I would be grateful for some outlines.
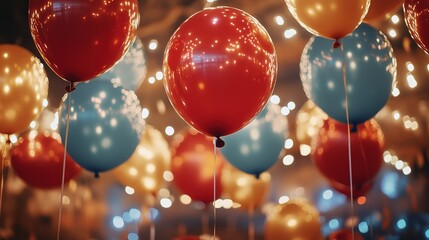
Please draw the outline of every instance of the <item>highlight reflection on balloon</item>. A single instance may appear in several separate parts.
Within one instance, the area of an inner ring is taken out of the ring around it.
[[[78,164],[88,170],[96,173],[112,169],[129,159],[139,142],[144,124],[141,114],[140,102],[134,92],[113,84],[109,81],[92,81],[85,83],[80,83],[74,91],[65,95],[60,107],[60,133],[64,144],[66,135],[66,124],[69,100],[71,105],[68,141],[68,152]]]
[[[298,112],[296,119],[296,134],[297,138],[301,144],[311,145],[313,137],[317,134],[319,130],[323,125],[324,120],[326,120],[328,116],[318,107],[311,100],[307,100],[309,101],[305,102]]]
[[[233,166],[229,164],[225,164],[223,169],[221,178],[224,196],[230,198],[232,201],[240,204],[241,208],[248,209],[255,209],[262,205],[268,195],[271,181],[271,175],[267,172],[262,173],[258,179],[254,176],[243,172]]]
[[[426,52],[426,54],[429,54],[429,34],[427,30],[429,21],[429,12],[427,11],[429,7],[429,2],[420,0],[405,0],[403,7],[404,9],[404,17],[406,25],[412,37],[420,48]]]
[[[267,102],[273,90],[276,81],[277,67],[277,57],[273,43],[268,33],[256,19],[241,10],[229,7],[219,7],[215,8],[207,8],[195,14],[182,23],[170,39],[165,50],[163,65],[164,75],[164,84],[167,95],[177,113],[192,127],[204,134],[217,137],[228,135],[240,129],[250,122],[263,108]]]
[[[128,160],[113,170],[114,176],[124,185],[132,187],[138,192],[146,193],[154,195],[161,188],[164,183],[163,176],[164,171],[169,170],[170,154],[169,147],[161,132],[151,126],[146,125],[143,131],[143,134],[138,145],[133,154]]]
[[[321,232],[321,226],[319,212],[313,205],[306,201],[296,199],[298,200],[291,200],[283,204],[277,206],[268,214],[264,231],[265,240],[276,240],[280,239],[285,240],[322,240],[323,236]]]
[[[1,81],[0,98],[0,133],[7,134],[19,133],[28,128],[31,121],[35,120],[44,107],[42,102],[48,97],[48,80],[43,66],[39,59],[34,56],[31,52],[17,45],[0,44],[0,77]]]

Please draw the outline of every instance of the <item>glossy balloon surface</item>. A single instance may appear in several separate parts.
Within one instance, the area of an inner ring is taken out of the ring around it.
[[[421,49],[425,51],[425,53],[429,54],[429,33],[427,30],[429,26],[429,11],[428,13],[429,6],[429,2],[422,0],[406,0],[403,5],[404,11],[404,16],[405,22],[411,35],[417,44]]]
[[[345,78],[347,84],[348,104],[350,123],[356,124],[361,123],[373,117],[387,102],[391,93],[392,86],[396,79],[397,64],[393,49],[385,35],[367,24],[361,24],[351,35],[340,40],[344,50],[344,55],[340,47],[336,49],[332,47],[332,42],[326,39],[318,37],[314,37],[307,43],[302,54],[300,65],[300,73],[305,93],[313,101],[330,117],[342,122],[347,123],[346,112],[346,96],[344,87],[343,64],[344,59],[346,71]]]
[[[164,84],[168,97],[178,114],[192,127],[206,135],[219,137],[233,133],[246,125],[262,110],[269,98],[275,85],[277,70],[277,56],[271,39],[267,32],[257,20],[241,10],[229,7],[219,7],[215,8],[207,8],[195,14],[181,24],[168,42],[164,56],[163,68],[164,72]]]
[[[61,187],[62,181],[64,151],[64,147],[61,143],[59,133],[37,132],[36,130],[32,130],[21,137],[18,142],[13,147],[11,151],[11,164],[14,171],[22,180],[30,186],[37,188],[46,189],[58,188]],[[72,158],[67,153],[65,163],[65,169],[64,182],[66,183],[78,175],[82,171],[78,164],[74,162]]]
[[[361,185],[359,185],[353,184],[352,188],[353,192],[353,198],[355,200],[362,196],[366,196],[368,192],[372,189],[373,185],[373,181],[371,180]],[[350,186],[349,184],[345,185],[334,181],[329,181],[330,185],[333,189],[347,197],[349,199],[351,199],[352,197]]]
[[[222,193],[221,176],[222,169],[225,161],[220,153],[217,152],[215,165],[214,163],[214,154],[213,139],[195,131],[196,130],[189,129],[180,134],[176,135],[174,140],[171,145],[171,153],[172,157],[171,164],[171,170],[174,177],[173,181],[178,189],[184,194],[189,195],[193,200],[208,203],[214,200],[213,190],[214,188],[214,171],[216,174],[216,199],[220,197]]]
[[[65,96],[60,108],[60,133],[64,143],[65,143],[68,106],[69,100],[71,106],[69,127],[68,144],[67,148],[68,152],[79,165],[88,170],[96,173],[112,169],[129,159],[139,143],[144,124],[141,114],[140,102],[134,92],[113,84],[107,81],[91,81],[86,83],[82,83],[77,86],[76,90]]]
[[[30,0],[29,5],[29,14],[30,30],[37,49],[50,67],[58,76],[69,82],[77,82],[90,80],[109,69],[123,56],[134,39],[139,20],[139,16],[137,0],[112,0],[108,1],[102,0],[76,0],[72,1],[64,0]]]
[[[383,20],[387,18],[401,7],[404,2],[404,0],[391,0],[387,1],[383,0],[371,0],[370,6],[367,14],[365,17],[364,21],[381,20]]]
[[[29,127],[31,121],[36,120],[44,107],[42,102],[48,97],[48,80],[43,66],[39,59],[27,50],[17,45],[0,44],[0,81],[1,85],[0,94],[0,133],[7,134],[20,133]]]
[[[281,114],[280,106],[273,104],[268,104],[260,114],[250,123],[242,129],[224,138],[226,144],[221,150],[227,161],[242,171],[257,176],[261,173],[267,170],[276,163],[283,148],[285,140],[288,134],[288,126],[286,117]]]
[[[298,112],[296,116],[296,134],[297,138],[301,144],[311,145],[313,137],[317,135],[319,130],[323,125],[324,122],[328,117],[320,108],[315,105],[313,101],[309,100],[304,103]]]

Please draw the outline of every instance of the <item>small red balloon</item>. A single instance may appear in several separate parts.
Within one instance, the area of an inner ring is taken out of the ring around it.
[[[327,119],[315,138],[312,155],[316,166],[323,175],[330,180],[346,186],[350,186],[348,135],[348,125],[344,124],[331,119]],[[357,125],[356,129],[351,130],[350,138],[353,187],[363,186],[370,181],[372,181],[381,168],[383,160],[384,136],[379,125],[374,120],[370,120],[361,124]]]
[[[263,108],[267,102],[274,88],[277,72],[277,58],[272,40],[261,24],[253,17],[241,10],[229,7],[219,7],[215,8],[207,8],[193,15],[182,24],[171,37],[167,45],[164,57],[163,66],[165,79],[164,84],[168,97],[177,113],[190,125],[203,134],[219,137],[230,134],[242,128],[254,118]]]
[[[11,164],[14,171],[20,178],[30,186],[37,188],[46,189],[59,188],[62,183],[62,172],[63,166],[64,148],[60,141],[60,135],[54,138],[52,134],[46,132],[44,133],[33,130],[21,137],[18,143],[14,145],[11,151]],[[67,154],[65,164],[65,172],[64,179],[65,183],[77,176],[81,171],[81,167],[75,163],[71,157]]]
[[[363,236],[354,230],[354,235],[350,229],[343,229],[334,232],[330,234],[329,239],[330,240],[364,240]]]
[[[216,173],[216,199],[220,197],[222,192],[221,179],[221,171],[225,161],[222,155],[218,151],[216,157],[216,164],[214,164],[214,152],[213,139],[201,134],[194,130],[190,129],[181,134],[177,135],[172,143],[171,150],[172,157],[171,166],[171,170],[174,177],[173,181],[181,192],[188,195],[194,200],[200,201],[207,204],[214,200],[213,190],[214,188],[214,168]]]
[[[403,7],[404,9],[404,17],[406,25],[412,37],[420,48],[424,50],[429,55],[429,31],[427,30],[429,27],[429,1],[421,0],[405,0]]]
[[[29,14],[30,30],[36,46],[43,58],[54,72],[63,79],[70,82],[79,82],[89,80],[106,71],[114,65],[125,53],[134,39],[139,19],[137,0],[72,0],[29,0]]]

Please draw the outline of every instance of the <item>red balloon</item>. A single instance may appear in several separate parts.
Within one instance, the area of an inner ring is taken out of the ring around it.
[[[43,58],[55,73],[66,81],[73,82],[79,82],[89,80],[106,71],[110,68],[123,56],[134,39],[139,19],[137,0],[72,0],[29,0],[29,12],[30,30],[36,46]]]
[[[348,142],[348,125],[344,124],[331,119],[327,119],[315,139],[312,154],[316,166],[323,175],[330,180],[346,186],[350,186]],[[352,166],[352,175],[353,187],[359,187],[364,185],[373,179],[379,171],[382,165],[383,160],[384,136],[379,125],[373,119],[356,126],[356,131],[352,131],[350,135],[351,156]]]
[[[411,35],[419,47],[424,50],[429,55],[429,31],[426,30],[429,28],[429,1],[421,0],[405,0],[403,7],[404,9],[404,14],[405,22]]]
[[[363,236],[354,230],[354,237],[352,231],[349,229],[343,229],[334,232],[330,234],[329,239],[330,240],[364,240]]]
[[[62,180],[63,159],[64,155],[64,148],[60,141],[60,137],[47,132],[44,133],[33,130],[21,137],[16,145],[14,145],[11,151],[11,164],[13,169],[18,176],[19,177],[30,186],[37,188],[48,189],[57,188],[61,186]],[[68,154],[66,156],[64,181],[67,182],[78,175],[81,171],[81,167],[74,162]]]
[[[208,203],[214,200],[213,192],[214,184],[214,167],[216,170],[216,199],[220,197],[222,192],[221,179],[221,171],[225,161],[220,152],[217,152],[215,167],[214,164],[214,154],[213,139],[199,133],[194,130],[190,129],[179,135],[177,135],[172,143],[171,150],[172,157],[171,168],[174,178],[174,183],[182,193],[189,195],[194,200],[201,201],[207,204]]]
[[[373,185],[373,181],[369,181],[361,185],[359,185],[353,184],[353,199],[355,200],[362,196],[365,196],[371,189]],[[338,183],[334,181],[330,181],[330,186],[338,192],[344,195],[348,198],[350,199],[351,197],[350,185],[344,185],[340,183]]]
[[[205,135],[218,137],[230,134],[242,128],[248,123],[260,112],[267,102],[274,88],[277,72],[277,58],[274,46],[268,33],[256,19],[241,10],[229,7],[218,7],[216,8],[207,8],[193,15],[180,26],[173,35],[167,45],[164,57],[163,67],[165,79],[164,84],[168,96],[173,106],[180,116],[190,125]]]

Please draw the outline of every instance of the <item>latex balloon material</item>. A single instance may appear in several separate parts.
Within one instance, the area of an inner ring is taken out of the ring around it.
[[[371,0],[370,6],[367,14],[365,17],[364,21],[384,20],[391,16],[391,14],[395,13],[402,5],[404,2],[404,0],[391,0],[387,1],[383,0]]]
[[[280,239],[287,240],[322,240],[323,236],[321,232],[321,224],[319,220],[320,216],[318,210],[313,205],[306,201],[302,200],[291,200],[286,203],[277,206],[268,214],[264,231],[265,240],[276,240]]]
[[[426,54],[429,54],[429,33],[427,29],[429,25],[429,12],[427,11],[429,7],[429,2],[420,0],[406,0],[403,5],[404,11],[404,17],[406,25],[412,37],[419,47],[424,50]]]
[[[329,235],[329,240],[364,240],[364,237],[356,231],[354,231],[354,235],[350,229],[343,229],[334,232]]]
[[[330,185],[333,189],[347,197],[349,199],[353,198],[355,200],[362,196],[365,196],[372,189],[373,185],[373,181],[369,181],[361,185],[359,185],[353,184],[352,191],[353,189],[353,197],[351,193],[350,185],[344,185],[340,183],[334,181],[330,181]]]
[[[226,143],[225,147],[221,149],[223,154],[227,161],[242,171],[257,176],[268,169],[276,163],[283,148],[286,137],[288,135],[287,120],[281,113],[281,110],[279,106],[274,104],[268,104],[260,114],[249,124],[242,129],[224,138]]]
[[[350,186],[349,165],[348,140],[348,129],[347,125],[328,118],[324,124],[315,140],[313,148],[313,156],[314,162],[319,171],[328,179],[346,186]],[[383,163],[384,137],[379,125],[373,119],[357,126],[357,130],[350,134],[351,157],[352,167],[352,179],[354,187],[359,188],[365,184],[373,180],[379,171]]]
[[[48,80],[43,66],[39,59],[34,56],[31,52],[17,45],[0,44],[0,79],[1,83],[0,98],[0,133],[7,134],[20,133],[29,127],[30,123],[38,117],[44,107],[42,102],[48,97]]]
[[[296,135],[298,140],[301,144],[305,144],[311,146],[312,140],[317,133],[318,133],[320,128],[322,127],[324,122],[328,117],[325,113],[310,100],[304,103],[298,112],[296,116]]]
[[[214,162],[214,154],[213,139],[201,134],[194,130],[190,129],[180,134],[176,135],[171,145],[171,155],[172,153],[171,170],[174,177],[173,181],[178,189],[184,194],[189,195],[193,200],[202,202],[207,204],[214,200],[213,192],[214,186],[214,171],[216,174],[215,183],[216,181],[216,199],[220,197],[223,191],[221,183],[221,175],[224,162],[223,156],[218,152],[217,152],[215,165]]]
[[[128,160],[113,170],[114,175],[123,185],[132,187],[137,192],[147,194],[156,195],[159,189],[164,185],[164,181],[163,177],[164,171],[169,170],[171,157],[168,144],[161,132],[151,126],[146,125],[143,131],[140,141],[133,154]]]
[[[312,37],[305,47],[301,58],[300,69],[300,73],[303,84],[304,90],[307,96],[311,100],[332,118],[342,122],[347,123],[346,111],[346,96],[344,88],[344,82],[347,83],[348,104],[350,123],[355,124],[361,123],[373,117],[387,102],[391,94],[392,86],[396,79],[397,64],[393,49],[385,35],[367,24],[361,24],[351,35],[344,38],[341,41],[344,53],[341,48],[333,49],[331,41],[318,37]],[[346,75],[343,75],[343,59],[345,64]]]
[[[55,73],[66,81],[75,82],[90,80],[112,67],[125,53],[134,39],[139,19],[138,5],[137,0],[113,0],[109,1],[99,0],[88,1],[84,0],[69,1],[65,0],[30,0],[29,5],[29,13],[30,31],[36,46],[43,58]]]
[[[61,187],[62,181],[62,172],[63,166],[64,148],[60,140],[60,136],[56,133],[51,134],[47,132],[39,132],[33,130],[19,138],[19,140],[13,147],[11,151],[11,164],[14,171],[17,175],[20,178],[28,185],[36,188],[47,189],[57,188]],[[64,182],[66,183],[77,176],[81,172],[81,168],[75,163],[71,157],[67,153],[65,163],[65,169]]]
[[[370,4],[370,0],[350,0],[346,1],[340,0],[324,0],[312,1],[306,0],[302,1],[292,0],[285,0],[286,3],[289,10],[295,19],[309,32],[318,36],[333,39],[339,39],[344,37],[354,31],[359,25],[361,23],[367,12]]]
[[[60,134],[64,144],[66,137],[66,128],[68,108],[69,100],[70,102],[70,116],[68,142],[67,151],[79,165],[86,169],[95,173],[106,171],[116,167],[130,158],[139,143],[140,137],[142,133],[144,122],[141,116],[141,109],[139,100],[133,91],[123,89],[121,86],[115,85],[107,81],[92,81],[79,84],[75,91],[65,95],[60,107]]]
[[[218,137],[230,134],[240,129],[250,122],[263,108],[267,102],[273,90],[276,81],[277,69],[277,57],[273,43],[267,32],[259,22],[253,17],[241,10],[229,7],[218,7],[216,8],[207,8],[195,14],[182,23],[170,39],[165,50],[163,65],[165,90],[175,110],[192,127],[204,134]]]
[[[120,83],[126,89],[135,91],[139,89],[146,75],[147,71],[145,56],[143,50],[143,45],[140,39],[136,38],[134,42],[120,61],[109,70],[96,78],[102,80],[110,80],[114,79]]]
[[[233,166],[229,164],[225,164],[222,173],[221,179],[223,190],[224,196],[232,200],[232,201],[240,204],[242,209],[248,210],[255,209],[259,207],[263,204],[266,199],[269,192],[271,180],[271,175],[267,172],[262,173],[258,179],[254,176],[243,172]]]

